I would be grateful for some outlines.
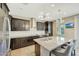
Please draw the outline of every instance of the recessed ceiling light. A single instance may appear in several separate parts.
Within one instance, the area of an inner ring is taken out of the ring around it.
[[[55,4],[51,4],[51,7],[55,7]]]

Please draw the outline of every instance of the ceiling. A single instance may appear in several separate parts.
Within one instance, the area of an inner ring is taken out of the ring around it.
[[[10,14],[13,15],[15,15],[15,17],[19,16],[24,17],[28,17],[29,18],[34,17],[38,19],[38,15],[39,17],[41,12],[46,13],[50,13],[50,15],[52,18],[52,20],[58,19],[61,14],[62,17],[66,17],[74,15],[79,13],[79,3],[9,3],[7,4],[10,10]],[[60,12],[59,13],[59,11],[60,11]]]

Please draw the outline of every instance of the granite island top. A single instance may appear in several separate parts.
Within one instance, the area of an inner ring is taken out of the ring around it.
[[[50,51],[63,44],[67,42],[68,42],[72,41],[72,39],[68,39],[61,37],[56,37],[50,36],[52,37],[47,37],[35,39],[33,40],[41,46],[45,48]]]

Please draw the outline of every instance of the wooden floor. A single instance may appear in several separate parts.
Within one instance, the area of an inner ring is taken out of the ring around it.
[[[35,56],[35,45],[32,45],[27,47],[16,49],[17,50],[12,50],[11,52],[11,56]]]

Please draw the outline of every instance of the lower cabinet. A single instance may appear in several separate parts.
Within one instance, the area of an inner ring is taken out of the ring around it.
[[[12,50],[24,47],[35,44],[36,43],[32,40],[37,37],[28,37],[26,38],[17,38],[11,39],[11,43],[10,47]]]
[[[39,44],[35,42],[35,54],[36,56],[40,56],[40,45]]]

